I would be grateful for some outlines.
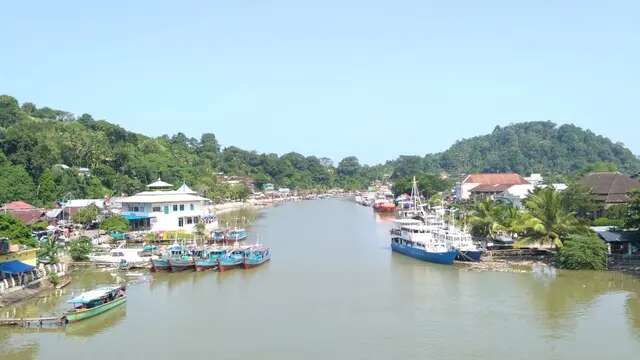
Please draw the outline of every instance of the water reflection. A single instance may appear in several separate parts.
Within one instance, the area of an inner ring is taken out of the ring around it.
[[[126,315],[126,303],[124,306],[120,306],[102,314],[85,320],[69,324],[63,328],[66,335],[80,337],[90,337],[104,332],[114,327],[124,319]]]
[[[640,337],[640,293],[636,293],[629,296],[625,304],[625,307],[627,318],[631,326],[638,337]]]
[[[522,285],[528,284],[526,291],[535,307],[538,311],[538,315],[546,326],[552,329],[565,329],[574,327],[576,323],[601,296],[617,294],[624,292],[630,293],[629,303],[633,303],[632,297],[637,300],[637,295],[640,291],[640,281],[628,275],[614,272],[570,271],[559,271],[554,278],[534,276],[534,281],[528,282],[518,282]],[[638,308],[626,306],[638,316]]]

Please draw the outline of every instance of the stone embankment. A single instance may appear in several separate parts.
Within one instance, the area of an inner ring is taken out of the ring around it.
[[[51,265],[41,265],[29,272],[24,273],[19,276],[13,276],[0,280],[0,307],[6,306],[32,297],[43,291],[55,287],[48,279],[49,274],[54,273],[60,278],[65,277],[67,270],[67,265],[63,263]]]

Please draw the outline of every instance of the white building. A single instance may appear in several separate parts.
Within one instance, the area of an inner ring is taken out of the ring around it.
[[[196,224],[200,222],[205,223],[207,230],[210,231],[218,227],[217,219],[214,213],[211,200],[200,196],[185,184],[176,190],[170,190],[173,186],[159,179],[146,187],[150,190],[120,199],[122,206],[122,216],[129,220],[131,230],[148,230],[153,232],[174,231],[181,231],[192,232]]]

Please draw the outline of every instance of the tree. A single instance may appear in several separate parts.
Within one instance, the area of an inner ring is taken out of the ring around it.
[[[74,223],[80,224],[84,226],[85,228],[92,224],[96,220],[99,213],[98,207],[94,204],[91,204],[88,206],[78,210],[75,214],[73,214],[71,218]]]
[[[625,228],[631,228],[636,229],[640,228],[640,190],[636,189],[630,195],[630,200],[628,204],[627,213],[625,219]]]
[[[0,127],[7,127],[14,124],[20,120],[21,113],[18,101],[14,98],[10,96],[6,95],[0,95]]]
[[[69,253],[73,261],[85,261],[89,260],[89,255],[93,248],[90,238],[83,236],[71,241],[69,247]]]
[[[575,214],[576,217],[580,219],[592,219],[594,214],[598,211],[600,207],[589,190],[584,186],[577,183],[572,183],[561,194],[561,201],[564,211]]]
[[[337,172],[340,176],[349,177],[357,176],[361,168],[359,161],[356,156],[350,156],[341,160],[338,165]]]
[[[54,181],[53,175],[50,169],[46,169],[42,174],[39,179],[37,193],[38,193],[38,197],[42,202],[46,204],[50,204],[57,200],[59,196],[57,186]]]
[[[123,217],[114,215],[107,218],[100,224],[100,229],[109,232],[125,232],[129,230],[129,224],[127,220]]]
[[[538,190],[530,195],[526,202],[526,207],[532,217],[526,236],[515,244],[519,246],[529,243],[537,242],[541,245],[549,244],[561,249],[563,245],[563,239],[570,235],[585,233],[589,230],[579,223],[573,214],[567,212],[563,209],[561,195],[551,187]]]
[[[607,257],[608,249],[604,242],[591,232],[590,234],[581,235],[572,235],[564,242],[564,246],[559,251],[556,258],[557,264],[561,267],[566,269],[579,270],[585,269],[592,270],[604,270],[607,266]]]
[[[6,213],[0,213],[0,237],[8,239],[13,242],[31,247],[37,247],[37,241],[33,237],[31,232],[27,226],[21,221],[10,214]]]
[[[60,248],[58,244],[58,239],[56,235],[52,235],[47,237],[46,241],[42,242],[37,255],[39,260],[51,264],[55,264],[59,262],[59,257],[58,255]]]

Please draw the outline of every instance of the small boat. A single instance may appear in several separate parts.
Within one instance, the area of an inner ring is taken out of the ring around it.
[[[243,248],[234,247],[233,249],[227,251],[225,254],[218,258],[218,268],[220,272],[230,269],[244,266],[244,262],[245,256],[247,249]]]
[[[111,286],[97,289],[83,293],[76,297],[68,301],[74,308],[64,313],[63,320],[67,323],[74,322],[92,317],[107,311],[125,303],[127,298],[125,286]]]
[[[260,245],[249,248],[246,252],[244,260],[244,268],[246,269],[258,266],[270,260],[271,256],[270,248]]]
[[[144,258],[140,256],[141,249],[133,249],[125,248],[121,245],[120,247],[110,250],[107,255],[92,255],[88,257],[91,259],[89,260],[98,265],[104,265],[109,266],[116,267],[124,260],[133,266],[142,267],[149,264],[149,258]]]
[[[245,240],[248,236],[248,235],[247,231],[243,228],[236,228],[227,232],[225,239],[225,240],[230,241],[238,241]]]
[[[394,212],[396,207],[394,203],[392,201],[380,199],[375,201],[374,206],[373,204],[374,211],[379,212]]]
[[[151,263],[152,267],[151,268],[152,271],[170,271],[171,267],[169,262],[169,258],[182,256],[185,252],[185,250],[180,244],[174,243],[173,245],[169,246],[169,248],[157,258],[152,258]]]
[[[211,234],[212,238],[211,236],[213,242],[221,242],[225,240],[226,236],[226,235],[225,231],[221,230],[214,230]]]
[[[195,261],[195,267],[196,271],[203,271],[212,269],[216,269],[218,266],[218,259],[226,253],[227,247],[216,247],[206,251],[203,256],[204,257]]]
[[[176,272],[186,270],[193,270],[195,265],[195,261],[193,257],[189,254],[185,254],[181,256],[169,258],[169,265],[172,272]]]

